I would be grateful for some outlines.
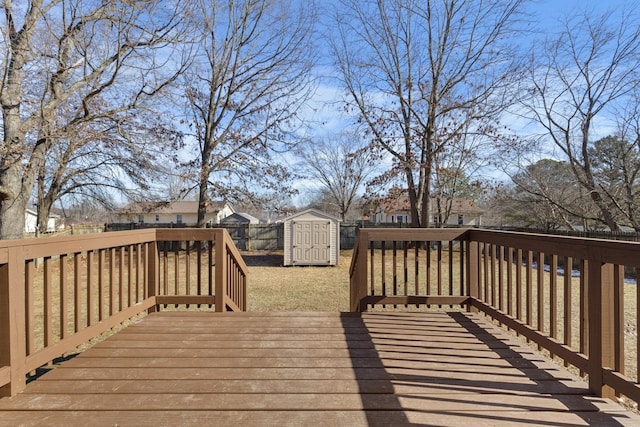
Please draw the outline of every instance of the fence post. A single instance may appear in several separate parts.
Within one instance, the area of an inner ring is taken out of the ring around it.
[[[477,299],[479,298],[479,242],[468,239],[468,250],[466,260],[468,273],[466,278],[467,282],[467,292],[469,297]],[[467,310],[470,312],[478,312],[477,308],[471,305],[468,305]]]
[[[603,263],[599,255],[595,259],[589,258],[588,262],[587,285],[587,301],[589,317],[588,328],[588,364],[589,388],[598,396],[608,398],[615,398],[615,393],[613,389],[605,384],[603,374],[603,367],[613,368],[615,361],[614,343],[613,302],[613,265]]]
[[[10,383],[0,388],[0,396],[12,396],[24,390],[26,383],[25,361],[26,357],[25,305],[25,260],[22,246],[8,248],[7,263],[0,267],[0,367],[9,366]]]
[[[228,234],[225,229],[217,229],[214,231],[215,235],[215,312],[222,312],[226,310],[225,296],[227,277],[227,264],[226,241]]]
[[[147,243],[147,284],[147,298],[154,298],[157,296],[159,287],[159,253],[158,246],[157,233],[156,231],[154,241]],[[147,310],[149,314],[157,311],[159,306],[157,304]]]

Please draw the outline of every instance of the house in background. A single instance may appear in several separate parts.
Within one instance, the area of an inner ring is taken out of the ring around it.
[[[437,206],[437,199],[434,197],[430,199],[429,210],[430,224],[439,224],[447,226],[480,226],[482,221],[482,215],[484,211],[476,205],[473,201],[462,198],[454,198],[451,202],[451,209],[448,218],[444,219],[444,213],[438,215]],[[411,224],[411,214],[409,198],[406,196],[401,196],[396,198],[382,200],[370,217],[370,221],[374,223],[400,223]],[[442,203],[446,204],[447,200],[443,199]]]
[[[25,213],[25,224],[24,233],[35,233],[37,228],[37,212],[29,209],[27,209]],[[58,215],[50,214],[47,221],[47,225],[46,230],[39,230],[42,232],[49,232],[47,233],[55,232],[58,227],[57,224],[61,223],[61,217]]]
[[[411,223],[410,203],[408,197],[401,196],[393,199],[384,199],[374,208],[373,213],[370,217],[370,222],[377,223]]]
[[[193,226],[197,224],[198,201],[176,201],[174,202],[168,202],[154,203],[152,202],[131,204],[122,209],[117,216],[117,223],[161,224],[181,224],[187,226]],[[208,204],[205,219],[206,224],[219,224],[224,218],[236,212],[231,205],[224,201],[213,201]]]

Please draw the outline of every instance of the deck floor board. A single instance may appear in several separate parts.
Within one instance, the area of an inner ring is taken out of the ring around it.
[[[27,386],[24,392],[11,398],[0,399],[0,426],[61,425],[147,426],[166,425],[306,425],[359,426],[374,425],[485,426],[541,425],[564,426],[640,426],[640,417],[610,401],[589,395],[586,384],[495,326],[474,315],[463,313],[384,313],[346,314],[332,313],[239,313],[161,312],[149,316],[55,368]]]

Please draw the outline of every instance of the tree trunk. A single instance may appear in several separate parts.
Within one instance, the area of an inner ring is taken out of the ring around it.
[[[25,224],[25,213],[27,208],[28,198],[19,197],[18,199],[10,200],[4,200],[0,202],[0,237],[2,240],[9,239],[19,239],[23,237],[23,235]]]
[[[410,205],[411,217],[411,227],[416,228],[420,227],[420,221],[418,207],[418,197],[416,191],[415,184],[410,170],[407,171],[405,171],[407,177],[408,189],[408,193]]]
[[[206,225],[206,216],[207,208],[209,203],[208,190],[208,181],[209,169],[207,164],[206,168],[203,164],[201,172],[199,183],[198,209],[197,222],[197,228],[204,228]]]

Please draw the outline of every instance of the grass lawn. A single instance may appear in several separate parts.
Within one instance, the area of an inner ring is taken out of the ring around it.
[[[283,256],[282,251],[269,252],[254,252],[242,254],[249,270],[248,283],[248,311],[348,311],[349,305],[349,269],[352,251],[341,251],[339,265],[335,266],[307,266],[283,267]]]

